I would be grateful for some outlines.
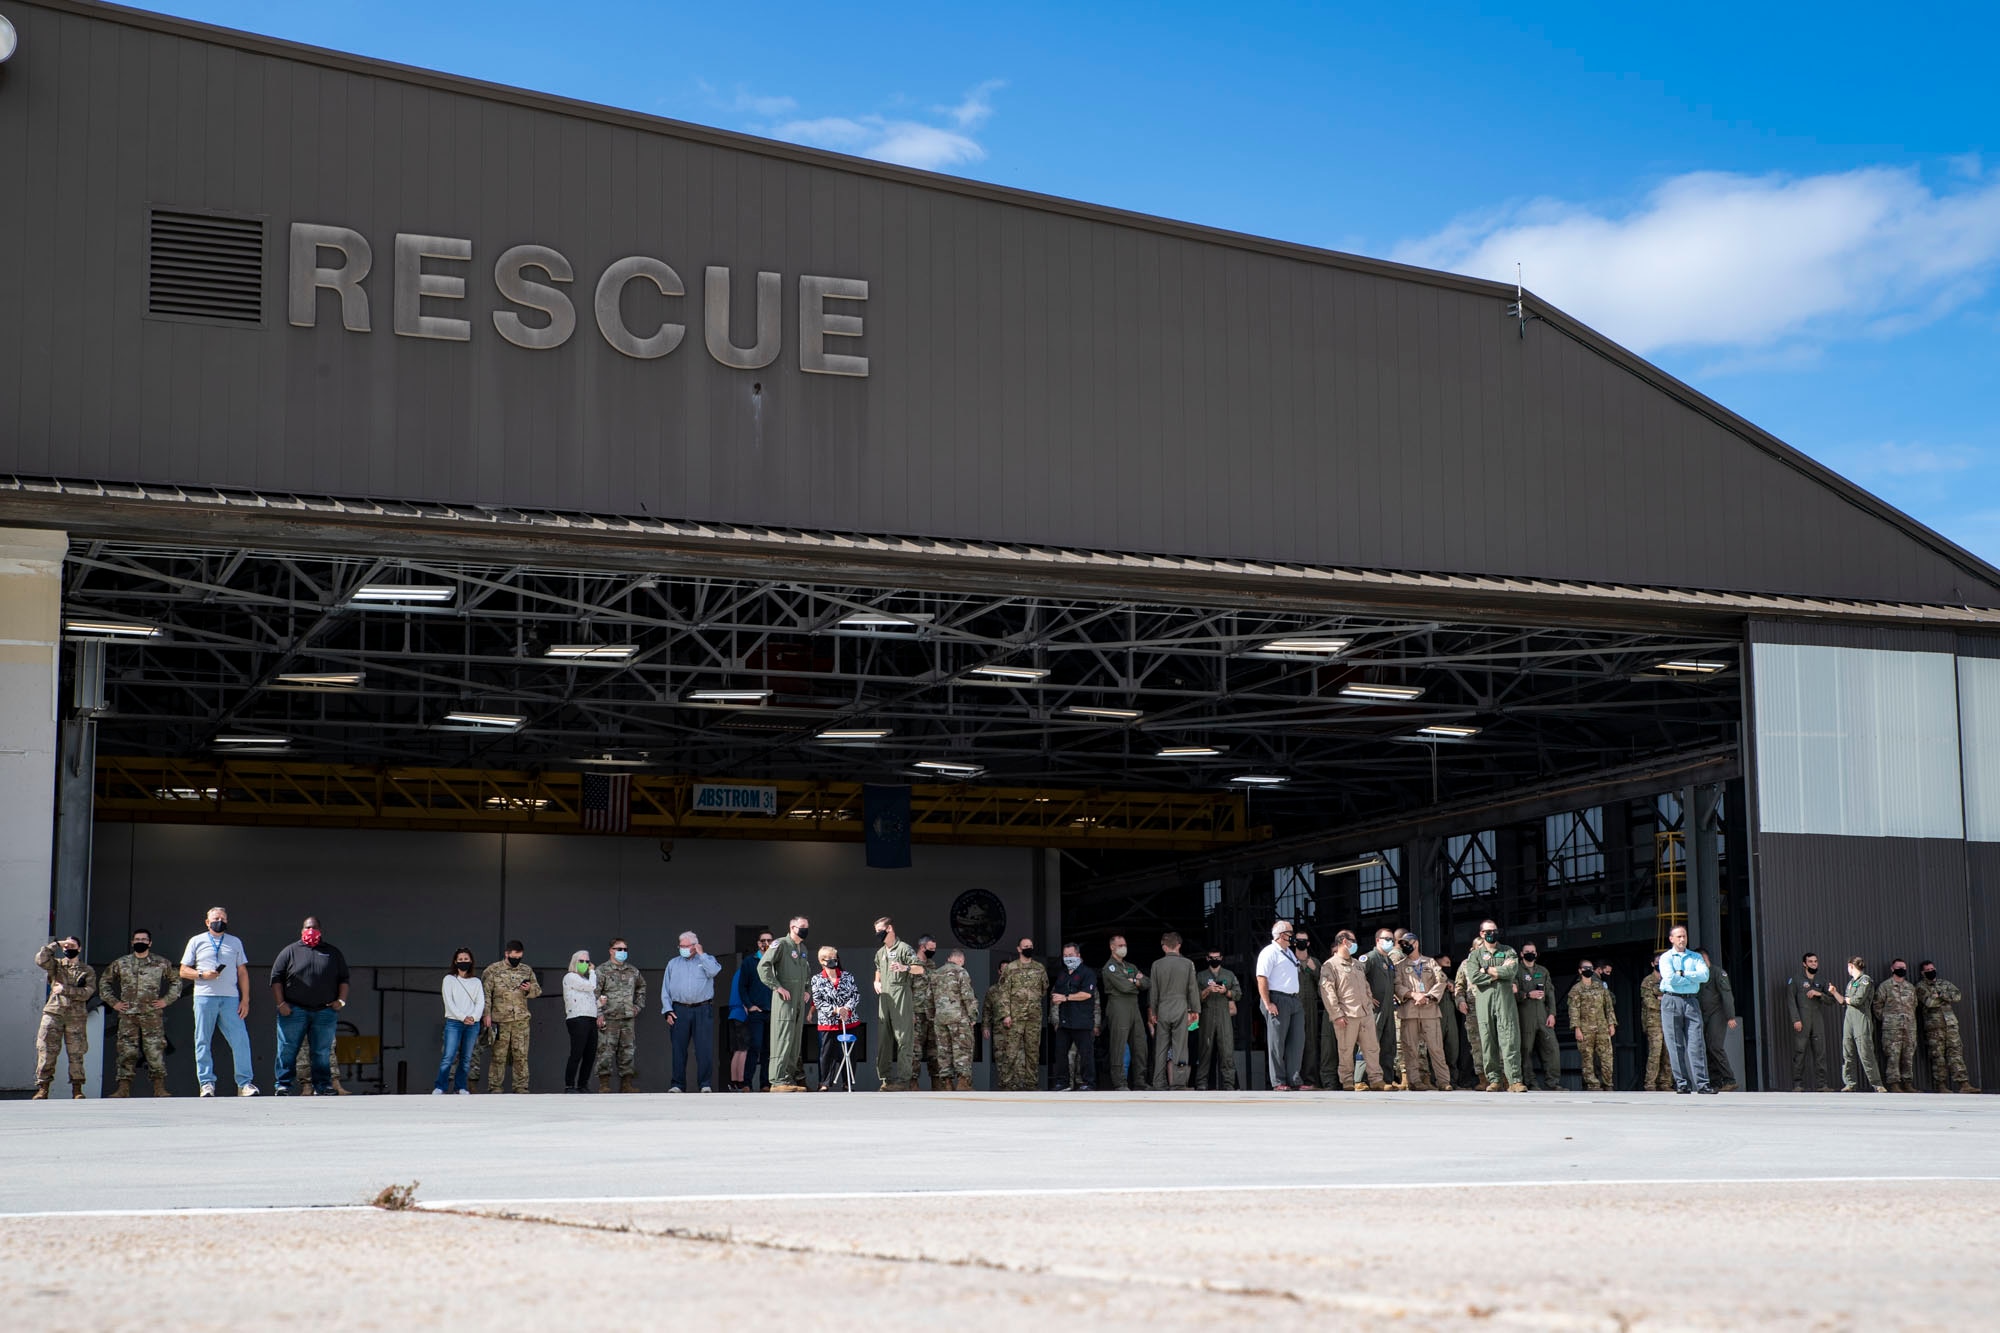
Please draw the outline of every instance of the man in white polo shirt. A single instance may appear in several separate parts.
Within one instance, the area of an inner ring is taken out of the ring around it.
[[[1304,1033],[1299,994],[1299,970],[1291,949],[1293,934],[1291,923],[1280,919],[1271,927],[1272,942],[1259,953],[1256,966],[1257,985],[1267,1027],[1267,1059],[1272,1090],[1289,1091],[1297,1087],[1303,1051]]]
[[[241,940],[227,932],[228,918],[224,907],[212,907],[206,915],[206,930],[190,939],[182,955],[180,975],[194,984],[195,1051],[200,1097],[214,1097],[216,1077],[212,1055],[212,1040],[218,1025],[231,1050],[238,1095],[246,1097],[259,1094],[252,1080],[252,1057],[246,1022],[249,1009],[249,974],[246,951]]]

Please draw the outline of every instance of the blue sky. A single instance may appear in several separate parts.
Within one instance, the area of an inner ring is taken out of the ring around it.
[[[576,97],[1259,234],[1500,278],[1522,261],[1531,288],[1991,561],[2000,562],[2000,91],[1990,63],[2000,25],[1992,6],[1667,5],[1399,6],[1033,5],[937,6],[414,3],[183,1],[154,7],[192,18]]]

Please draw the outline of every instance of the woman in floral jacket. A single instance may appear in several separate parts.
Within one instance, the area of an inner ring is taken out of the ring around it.
[[[855,1026],[855,1012],[860,1000],[858,985],[853,974],[840,969],[837,951],[828,945],[817,951],[821,969],[811,979],[811,998],[820,1035],[819,1065],[820,1091],[831,1091],[835,1073],[841,1066],[839,1035]]]

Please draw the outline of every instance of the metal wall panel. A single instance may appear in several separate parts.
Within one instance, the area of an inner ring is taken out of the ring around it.
[[[2000,842],[2000,658],[1960,657],[1957,662],[1966,838],[1975,842]]]
[[[1767,832],[1879,837],[1956,838],[1963,836],[1954,660],[1947,654],[1761,643],[1752,646],[1760,828]]]
[[[1859,954],[1879,981],[1893,956],[1906,957],[1914,971],[1920,959],[1933,958],[1944,976],[1957,982],[1968,999],[1959,1010],[1969,1069],[1982,1058],[1982,1032],[1993,1031],[2000,994],[1977,969],[1978,959],[1992,959],[2000,945],[2000,922],[1989,909],[2000,889],[2000,857],[1989,856],[1980,892],[1970,884],[1968,852],[1989,853],[2000,849],[1940,839],[1870,838],[1789,835],[1766,832],[1757,839],[1756,888],[1766,1014],[1785,1014],[1783,984],[1807,949],[1820,953],[1823,971],[1844,979],[1846,958]],[[1790,1087],[1791,1044],[1775,1023],[1766,1023],[1765,1070],[1771,1086]],[[1918,1086],[1928,1086],[1930,1076],[1919,1060]]]
[[[669,515],[704,520],[1311,563],[1936,603],[2000,605],[2000,576],[1555,314],[1518,337],[1500,288],[1135,219],[587,110],[242,40],[209,38],[173,21],[24,1],[8,5],[24,41],[0,82],[0,155],[18,182],[0,198],[0,471]],[[664,258],[697,293],[705,264],[785,274],[785,351],[764,371],[727,370],[704,351],[697,299],[652,303],[690,326],[681,348],[654,362],[620,356],[594,330],[589,294],[607,263],[633,253]],[[154,204],[261,215],[269,221],[270,314],[261,330],[144,319],[144,216]],[[291,221],[348,225],[371,239],[373,333],[290,327],[278,288]],[[578,331],[562,348],[526,352],[495,334],[493,259],[523,241],[555,246],[575,264]],[[389,332],[396,232],[469,238],[465,342],[435,342]],[[797,278],[806,273],[866,278],[866,380],[807,374],[796,363]]]
[[[1987,1089],[2000,1087],[2000,1039],[1975,1043],[1972,1033],[2000,1033],[2000,986],[1993,983],[2000,974],[2000,843],[1967,843],[1966,848],[1972,928],[1970,969],[1967,980],[1957,980],[1965,999],[1958,1008],[1958,1016],[1965,1035],[1967,1068],[1976,1083]]]

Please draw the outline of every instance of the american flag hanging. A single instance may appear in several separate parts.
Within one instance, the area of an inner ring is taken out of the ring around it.
[[[586,773],[582,779],[581,816],[583,829],[605,833],[623,833],[628,831],[630,812],[630,776]]]

